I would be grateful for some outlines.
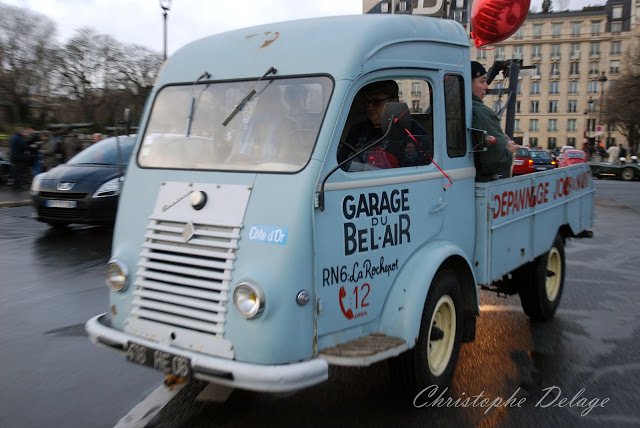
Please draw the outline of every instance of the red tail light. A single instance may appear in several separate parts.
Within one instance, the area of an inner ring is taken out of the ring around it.
[[[529,159],[528,163],[529,161],[529,165],[532,165],[533,164],[533,160],[531,159]]]

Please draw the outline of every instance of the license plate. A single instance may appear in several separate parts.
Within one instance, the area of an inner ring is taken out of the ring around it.
[[[521,160],[515,160],[514,163],[516,165],[522,165],[523,163],[523,161]]]
[[[55,208],[76,208],[77,206],[77,201],[57,200],[46,200],[45,205],[46,207]]]
[[[548,168],[544,167],[536,167],[535,170],[545,170]]]
[[[188,358],[149,348],[132,342],[128,342],[126,356],[127,360],[142,365],[156,369],[165,373],[174,375],[188,380],[192,378],[193,374],[190,361]]]

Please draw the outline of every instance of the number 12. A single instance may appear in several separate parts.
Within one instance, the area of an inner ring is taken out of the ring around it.
[[[354,287],[354,289],[353,293],[355,296],[356,305],[356,309],[358,309],[358,307],[369,307],[369,303],[365,301],[370,291],[370,284],[366,283],[362,285],[361,284],[360,289],[364,292],[366,287],[366,292],[363,297],[361,302],[359,306],[358,291],[358,286]]]

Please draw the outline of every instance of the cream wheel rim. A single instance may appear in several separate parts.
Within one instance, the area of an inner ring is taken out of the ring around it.
[[[546,289],[546,294],[549,301],[554,301],[557,297],[559,293],[562,274],[562,270],[561,257],[560,253],[556,247],[554,247],[549,251],[546,273],[546,281],[545,285]]]
[[[449,363],[451,357],[455,339],[456,327],[456,311],[454,303],[450,296],[444,294],[438,301],[431,319],[428,344],[428,362],[431,373],[436,376],[441,375],[446,369]],[[434,327],[442,331],[443,337],[432,340],[432,336],[434,332]]]

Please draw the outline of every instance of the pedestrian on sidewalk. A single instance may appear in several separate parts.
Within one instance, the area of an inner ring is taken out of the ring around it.
[[[612,164],[614,164],[618,162],[620,157],[620,147],[613,144],[615,145],[613,145],[607,149],[608,157],[608,162]]]
[[[58,165],[59,161],[57,155],[58,142],[51,135],[48,131],[41,132],[41,137],[40,154],[43,156],[42,161],[42,166],[44,172],[48,171]]]
[[[63,163],[65,163],[74,156],[82,150],[81,141],[77,137],[77,133],[66,133],[62,141],[63,159]]]
[[[23,128],[16,128],[15,133],[10,137],[11,159],[13,166],[13,184],[12,186],[14,190],[25,190],[22,186],[23,174],[27,159],[27,151],[29,147],[25,138],[25,132]]]

